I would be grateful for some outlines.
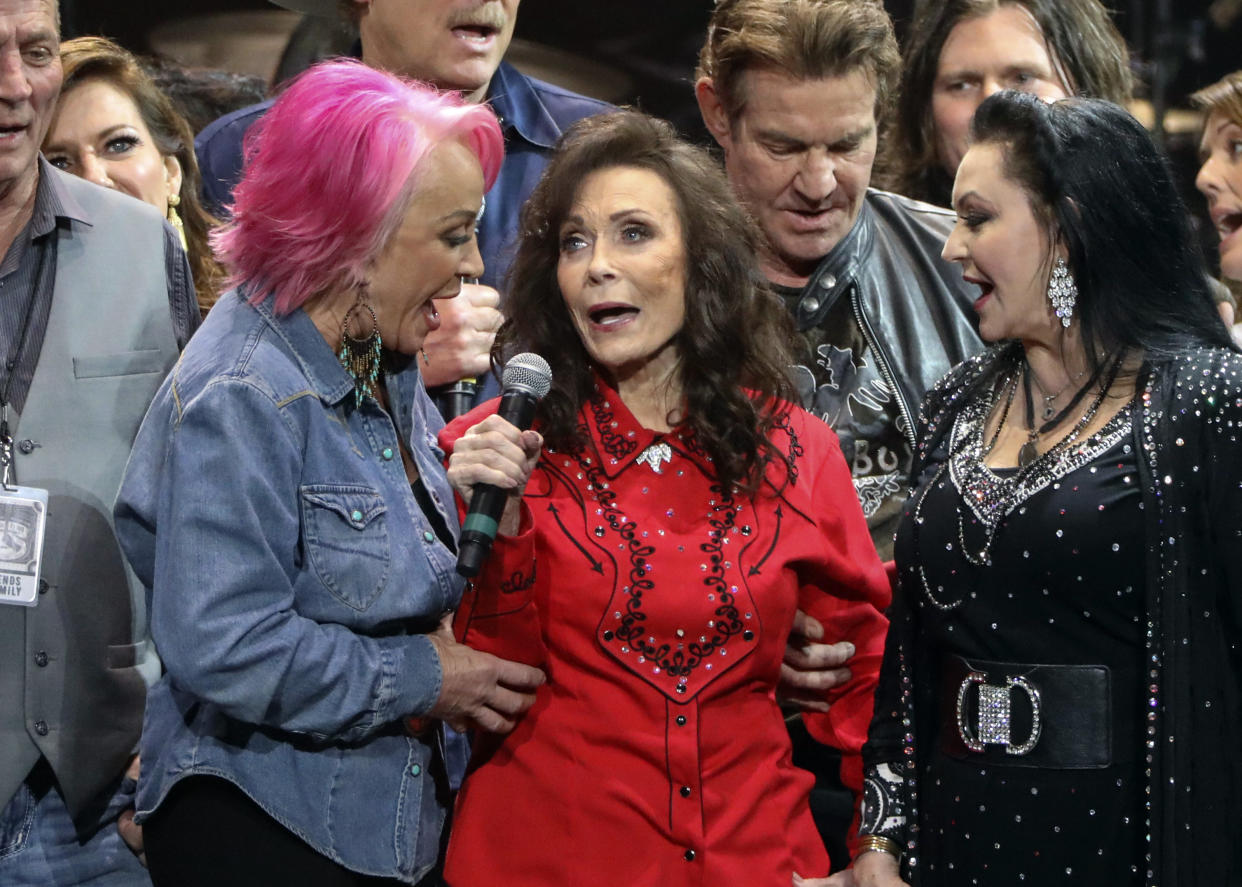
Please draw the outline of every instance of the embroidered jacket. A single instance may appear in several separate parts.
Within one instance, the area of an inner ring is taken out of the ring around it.
[[[1242,354],[1202,346],[1144,366],[1132,420],[1131,439],[1140,478],[1144,519],[1146,640],[1144,650],[1143,747],[1134,751],[1143,763],[1144,793],[1151,801],[1143,807],[1144,858],[1132,860],[1147,887],[1242,883],[1242,843],[1223,837],[1242,793],[1242,657],[1238,654],[1242,627],[1242,389]],[[867,750],[868,792],[864,831],[887,834],[900,842],[906,852],[902,876],[919,885],[919,837],[937,824],[918,810],[919,730],[935,713],[917,709],[911,688],[927,678],[917,674],[919,650],[916,592],[903,583],[894,601],[892,630],[878,696],[880,703]],[[993,369],[1001,351],[996,347],[955,367],[926,397],[920,421],[915,476],[952,423],[963,397]]]
[[[824,622],[830,636],[856,644],[852,682],[831,694],[832,711],[812,719],[816,735],[847,753],[847,784],[861,788],[860,758],[886,629],[889,591],[833,432],[801,409],[792,409],[773,438],[792,466],[789,481],[777,495],[767,485],[753,501],[721,491],[709,458],[686,432],[654,433],[639,426],[615,392],[600,384],[580,415],[588,444],[578,453],[546,449],[526,489],[522,532],[498,539],[491,559],[457,615],[457,632],[471,646],[546,668],[548,679],[533,707],[506,738],[481,738],[459,801],[447,860],[446,879],[454,885],[735,884],[787,887],[794,870],[807,877],[827,875],[829,862],[808,810],[811,776],[795,767],[774,690],[796,606]],[[493,401],[447,427],[440,439],[446,448],[496,405]]]

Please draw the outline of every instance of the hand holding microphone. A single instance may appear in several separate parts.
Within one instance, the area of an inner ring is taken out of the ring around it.
[[[517,528],[521,493],[537,460],[542,443],[541,436],[530,430],[537,404],[551,386],[551,373],[546,361],[537,354],[519,354],[507,363],[502,375],[502,395],[498,412],[470,429],[456,443],[448,468],[449,480],[470,506],[462,529],[457,568],[461,576],[472,577],[477,574],[498,532],[513,533]]]

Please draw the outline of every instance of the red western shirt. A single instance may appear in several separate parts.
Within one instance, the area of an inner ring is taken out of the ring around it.
[[[857,792],[861,786],[860,750],[871,718],[873,693],[883,650],[889,589],[834,434],[820,421],[793,407],[771,438],[793,467],[780,492],[766,484],[756,497],[727,496],[715,480],[710,458],[682,428],[663,434],[641,428],[614,391],[599,383],[580,416],[589,443],[577,453],[546,449],[525,491],[522,531],[499,539],[484,570],[456,616],[457,635],[472,647],[545,668],[548,681],[511,735],[479,737],[452,828],[445,878],[455,887],[596,887],[600,884],[788,887],[795,871],[806,877],[825,876],[830,865],[807,806],[813,777],[791,764],[790,744],[774,692],[796,607],[822,621],[829,639],[854,642],[853,680],[830,694],[830,713],[806,717],[813,735],[845,752],[845,781]],[[493,401],[446,427],[440,439],[446,450],[496,405]]]

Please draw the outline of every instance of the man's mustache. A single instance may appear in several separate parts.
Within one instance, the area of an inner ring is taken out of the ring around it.
[[[484,27],[499,31],[504,30],[508,22],[508,18],[502,3],[496,0],[492,2],[487,2],[470,9],[456,10],[449,18],[449,28],[462,27]]]

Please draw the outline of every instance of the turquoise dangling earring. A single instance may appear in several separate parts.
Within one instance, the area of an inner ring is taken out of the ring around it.
[[[360,408],[365,397],[375,397],[379,374],[382,342],[375,313],[366,302],[367,287],[365,283],[359,286],[357,301],[347,312],[342,322],[342,338],[338,359],[342,366],[354,381],[356,406]],[[351,324],[357,326],[363,317],[363,311],[370,316],[370,333],[363,334],[361,328],[357,328],[358,335],[351,334]]]

